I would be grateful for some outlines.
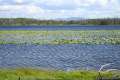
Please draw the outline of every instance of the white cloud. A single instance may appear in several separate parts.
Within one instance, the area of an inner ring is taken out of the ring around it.
[[[27,9],[25,10],[29,12],[26,12],[32,14],[37,13],[44,13],[44,10],[39,7],[32,5],[28,5],[30,6],[23,6]]]
[[[95,17],[102,16],[100,17],[107,16],[120,16],[118,13],[120,12],[120,5],[119,0],[12,0],[16,3],[19,3],[17,4],[8,3],[11,1],[10,0],[7,2],[3,2],[3,3],[7,3],[8,4],[6,4],[0,5],[0,11],[5,11],[7,13],[3,14],[0,12],[0,13],[3,17],[5,14],[9,14],[7,15],[11,16],[11,13],[14,14],[19,17],[22,16],[19,14],[24,14],[22,15],[29,17],[44,18],[48,18],[65,17],[75,17],[73,16],[78,17]],[[4,0],[0,0],[1,1],[5,1]],[[0,3],[1,4],[2,4],[1,2]],[[23,4],[24,3],[26,4]]]
[[[64,1],[62,0],[54,0],[48,1],[50,0],[45,0],[41,3],[45,3],[47,5],[51,5],[52,7],[52,5],[56,6],[60,6],[64,4]]]
[[[18,12],[25,13],[29,14],[40,13],[44,12],[41,8],[33,5],[2,5],[1,7],[0,5],[0,10],[7,10],[13,12]]]
[[[14,0],[14,2],[19,3],[23,3],[25,1],[21,0]]]
[[[107,6],[109,2],[109,0],[98,0],[97,3],[98,3],[103,7]]]

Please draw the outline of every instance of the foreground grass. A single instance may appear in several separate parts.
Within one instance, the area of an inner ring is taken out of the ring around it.
[[[18,79],[23,80],[96,80],[98,76],[98,72],[94,71],[71,71],[67,72],[63,71],[59,71],[51,70],[52,71],[48,70],[44,70],[28,69],[3,69],[1,70],[0,71],[0,80],[20,80]],[[111,73],[102,73],[102,75],[105,79],[106,76],[106,78],[110,78],[114,75]],[[120,74],[118,74],[118,77],[120,77]]]
[[[94,30],[80,31],[64,30],[59,30],[55,31],[0,31],[0,44],[20,44],[24,43],[31,44],[75,44],[79,43],[86,44],[120,44],[120,30]]]

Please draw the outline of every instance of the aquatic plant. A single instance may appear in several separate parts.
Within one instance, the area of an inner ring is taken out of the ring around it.
[[[62,30],[58,30],[56,31],[0,31],[0,44],[24,44],[22,43],[31,44],[79,44],[77,43],[84,44],[120,44],[120,30],[97,30],[81,31],[77,31],[67,30],[69,31]]]
[[[119,80],[120,78],[119,73],[120,75],[120,70],[116,69],[108,69],[104,71],[101,71],[106,67],[114,64],[112,63],[107,63],[109,64],[102,65],[99,70],[98,73],[99,73],[98,78],[98,80],[102,80],[106,77],[103,75],[101,75],[109,72],[111,72],[112,76],[110,77],[106,76],[108,77],[105,79],[109,80],[108,79],[112,80],[116,79],[114,80]],[[113,74],[113,71],[119,72],[117,73],[119,74],[114,74],[116,73]]]

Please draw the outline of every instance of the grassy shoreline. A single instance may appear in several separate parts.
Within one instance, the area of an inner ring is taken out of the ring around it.
[[[62,71],[48,70],[44,70],[40,69],[42,70],[32,69],[28,69],[23,68],[19,69],[0,69],[0,80],[19,80],[19,78],[22,80],[96,80],[98,76],[98,72],[96,71],[85,71],[81,70],[71,71],[65,72],[67,71]],[[106,72],[108,73],[101,72],[101,75],[105,78],[112,78],[113,74],[112,72]],[[119,73],[115,73],[119,76],[117,77],[120,77],[120,74]]]
[[[10,31],[4,30],[2,31],[1,29],[0,34],[0,44],[39,44],[37,45],[46,44],[120,44],[120,30],[84,30],[86,31],[82,30],[76,31],[70,30],[66,30],[68,31],[64,30],[50,31],[30,31],[16,30],[16,31],[14,30]]]

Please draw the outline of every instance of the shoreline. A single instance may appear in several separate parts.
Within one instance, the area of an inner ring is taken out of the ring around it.
[[[26,80],[35,80],[33,79],[42,80],[40,79],[45,80],[52,80],[50,79],[55,80],[59,80],[57,79],[62,80],[79,80],[77,79],[84,80],[95,80],[99,78],[100,78],[99,75],[98,71],[91,71],[79,70],[66,72],[64,71],[60,71],[46,70],[30,69],[26,68],[28,69],[24,68],[21,68],[17,69],[3,69],[1,70],[0,68],[0,80],[5,80],[3,79],[11,80],[15,80],[19,79]],[[117,78],[118,78],[120,77],[119,72],[118,72],[114,74],[112,73],[114,72],[105,72],[107,73],[101,72],[102,78],[110,78],[111,80],[112,76],[117,75],[118,75]]]

